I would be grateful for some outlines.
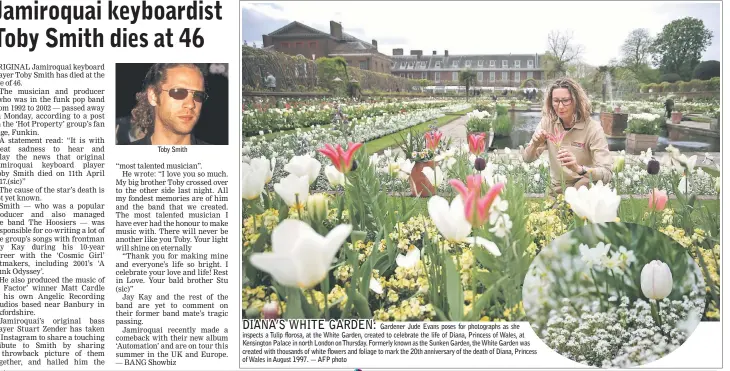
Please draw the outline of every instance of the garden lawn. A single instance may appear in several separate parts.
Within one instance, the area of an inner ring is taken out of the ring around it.
[[[385,149],[395,146],[402,136],[407,135],[411,130],[420,131],[425,131],[434,121],[428,121],[392,134],[369,141],[364,144],[368,155],[379,152]],[[470,108],[458,112],[448,113],[444,116],[437,119],[436,126],[441,127],[461,117],[467,113],[472,111],[474,109],[470,107]]]
[[[296,133],[297,129],[289,129],[291,130],[287,130],[279,131],[267,134],[266,134],[262,137],[268,141],[269,141],[284,135]],[[315,128],[312,126],[311,126],[304,128],[300,128],[302,133],[303,132],[307,132],[312,130]],[[331,127],[331,123],[326,125],[322,125],[321,127],[323,128],[327,128]]]

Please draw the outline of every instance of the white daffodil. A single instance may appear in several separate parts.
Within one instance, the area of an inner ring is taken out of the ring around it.
[[[505,213],[500,215],[496,220],[495,223],[491,223],[495,226],[488,231],[494,233],[497,237],[502,238],[506,237],[511,230],[512,226],[512,222],[508,214]],[[490,217],[491,220],[491,214]]]
[[[372,291],[378,294],[383,294],[383,290],[382,286],[378,280],[372,277],[371,276],[369,287]]]
[[[622,270],[627,268],[632,264],[637,261],[634,252],[629,250],[625,247],[620,245],[619,250],[619,254],[618,256]]]
[[[264,190],[266,182],[266,174],[264,169],[254,167],[246,163],[242,163],[242,198],[249,200],[257,199]]]
[[[573,187],[568,187],[565,192],[565,200],[579,217],[584,217],[593,223],[603,223],[612,222],[616,219],[621,198],[616,192],[616,190],[604,185],[600,179],[598,183],[589,189],[583,185],[578,191]]]
[[[413,168],[415,164],[414,162],[407,159],[402,159],[398,164],[400,172],[398,174],[399,178],[403,180],[408,180]]]
[[[672,292],[673,282],[672,273],[667,264],[658,260],[654,260],[644,266],[641,272],[641,288],[644,295],[649,299],[660,300],[668,296]]]
[[[428,208],[429,214],[434,224],[442,235],[450,242],[457,243],[475,243],[483,247],[495,256],[500,256],[501,253],[495,243],[482,237],[470,237],[472,226],[466,219],[463,201],[458,194],[452,201],[450,206],[447,200],[439,196],[434,196],[429,199],[428,204]]]
[[[329,182],[332,187],[343,186],[345,185],[346,179],[345,175],[339,171],[333,165],[329,165],[325,167],[325,174]]]
[[[425,167],[422,171],[431,184],[437,187],[443,183],[444,179],[444,174],[442,170],[439,166],[435,166],[435,170],[430,167]]]
[[[310,155],[304,155],[302,156],[295,156],[285,165],[283,169],[291,174],[301,177],[306,176],[309,184],[313,183],[319,174],[321,167],[321,163]]]
[[[259,158],[255,158],[250,161],[251,166],[261,169],[266,172],[266,183],[269,183],[271,181],[275,167],[276,162],[276,158],[273,156],[271,160],[267,160],[263,155]]]
[[[443,151],[437,155],[434,159],[434,161],[439,162],[446,160],[453,159],[456,153],[455,154],[455,149],[451,148],[448,149],[444,151]]]
[[[298,176],[291,174],[285,178],[281,179],[280,182],[275,184],[274,187],[275,192],[281,197],[288,206],[295,206],[297,197],[300,204],[304,206],[309,196],[309,187],[308,178],[305,176]]]
[[[420,259],[420,250],[414,247],[405,255],[399,254],[396,258],[396,262],[399,267],[406,268],[411,268],[415,267]]]
[[[607,258],[607,254],[610,248],[610,244],[604,244],[603,242],[599,242],[594,248],[590,248],[585,244],[579,244],[579,250],[581,254],[581,259],[589,269],[595,266],[598,268],[602,267],[604,263]]]
[[[321,282],[325,278],[337,252],[350,234],[352,230],[352,225],[340,225],[336,227],[323,237],[316,232],[305,222],[293,219],[286,219],[274,228],[272,235],[272,253],[255,253],[251,255],[250,261],[253,266],[270,274],[276,281],[285,286],[309,289]]]

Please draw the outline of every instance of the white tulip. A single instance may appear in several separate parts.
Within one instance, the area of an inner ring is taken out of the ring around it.
[[[399,267],[406,268],[414,268],[420,259],[420,250],[417,248],[413,248],[405,255],[399,254],[396,258],[396,262]]]
[[[378,294],[383,294],[383,290],[382,286],[379,281],[372,277],[371,277],[369,286],[371,290]]]
[[[649,299],[660,300],[665,298],[671,293],[673,285],[673,280],[671,271],[667,264],[658,260],[654,260],[644,266],[641,272],[641,288],[644,295]]]
[[[304,205],[309,197],[309,186],[308,179],[305,175],[301,177],[291,174],[281,180],[273,186],[276,192],[284,201],[289,206],[295,206],[297,196],[300,204]]]
[[[428,167],[423,168],[422,172],[433,186],[437,187],[443,183],[444,175],[443,171],[440,167],[436,166],[435,169]]]
[[[429,199],[428,204],[428,208],[429,214],[434,224],[439,231],[449,242],[458,243],[475,243],[483,247],[495,256],[501,256],[501,253],[495,243],[482,237],[473,237],[469,236],[472,228],[471,224],[466,220],[463,201],[459,195],[452,200],[450,207],[447,200],[439,196],[434,196]]]
[[[621,199],[614,189],[612,189],[608,186],[603,185],[603,183],[600,179],[598,183],[589,189],[583,185],[578,191],[573,187],[568,187],[565,192],[565,200],[579,217],[584,217],[593,223],[602,223],[613,222],[617,217],[618,209]]]
[[[242,163],[242,198],[249,200],[257,199],[264,190],[266,182],[266,175],[265,170],[252,166],[246,163]]]
[[[344,186],[346,179],[345,175],[339,171],[333,165],[329,165],[325,167],[325,174],[329,182],[332,187],[336,187],[341,185]]]
[[[332,230],[324,237],[318,234],[305,222],[293,219],[285,219],[272,231],[272,253],[255,253],[251,255],[250,261],[253,266],[270,274],[276,281],[285,286],[309,289],[321,282],[326,276],[336,254],[352,231],[352,225],[339,225]]]
[[[250,161],[250,164],[254,167],[259,168],[266,173],[266,183],[270,183],[275,167],[276,159],[274,156],[271,160],[267,160],[263,155],[259,158],[255,158]]]
[[[295,156],[285,165],[283,169],[291,174],[301,177],[305,175],[308,179],[308,184],[313,183],[319,174],[321,167],[321,163],[310,155],[304,155],[302,156]]]

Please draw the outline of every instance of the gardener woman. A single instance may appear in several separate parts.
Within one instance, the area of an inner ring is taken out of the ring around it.
[[[542,111],[542,119],[530,142],[522,154],[524,161],[529,163],[538,159],[544,150],[548,150],[551,174],[552,189],[554,193],[562,193],[561,181],[564,181],[565,186],[579,188],[587,185],[591,180],[595,183],[601,179],[605,185],[611,180],[613,161],[603,129],[599,122],[591,119],[591,104],[585,92],[579,84],[569,78],[559,78],[547,90]]]

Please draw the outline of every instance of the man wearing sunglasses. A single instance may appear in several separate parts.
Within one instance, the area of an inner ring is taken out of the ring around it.
[[[203,104],[208,98],[205,88],[205,81],[202,71],[194,64],[155,64],[150,69],[145,78],[144,90],[136,94],[138,103],[132,112],[132,124],[137,126],[146,134],[143,138],[130,144],[139,145],[206,145],[209,144],[195,137],[193,131],[200,116]]]

